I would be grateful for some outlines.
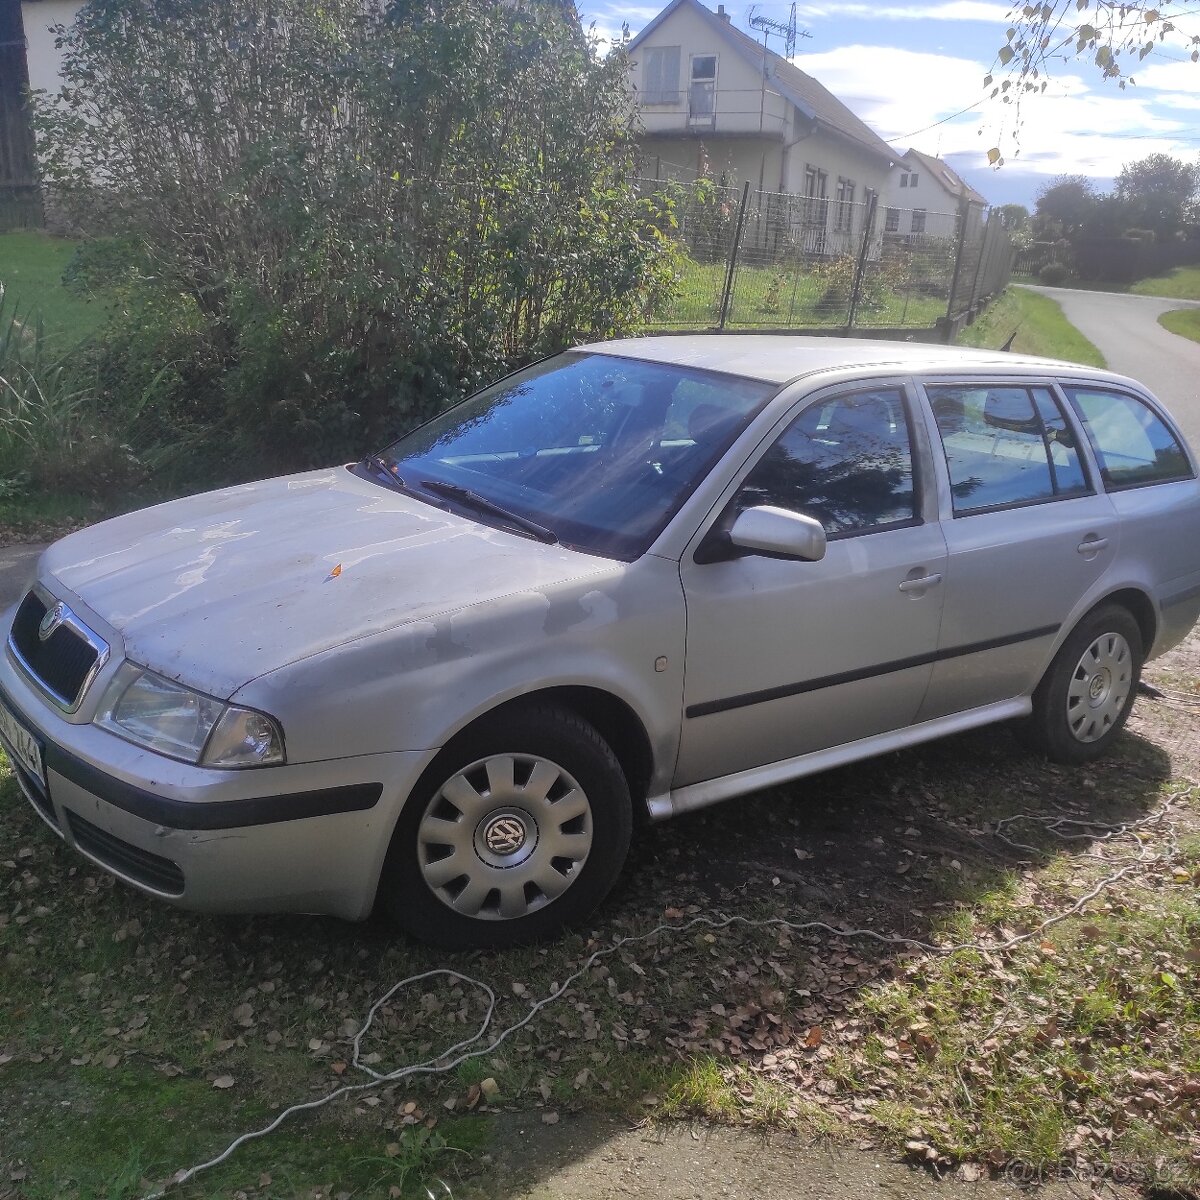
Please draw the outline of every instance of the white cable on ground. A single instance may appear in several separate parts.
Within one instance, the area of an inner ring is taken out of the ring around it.
[[[910,937],[861,928],[841,928],[822,921],[793,922],[781,917],[754,919],[741,916],[696,916],[687,921],[663,922],[644,932],[624,936],[593,952],[558,987],[532,1005],[526,1014],[480,1047],[491,1026],[498,999],[488,984],[448,968],[438,968],[401,979],[374,1001],[353,1040],[351,1065],[371,1077],[366,1082],[343,1085],[320,1097],[288,1107],[262,1128],[239,1135],[216,1157],[175,1173],[159,1188],[148,1194],[144,1200],[161,1200],[168,1190],[228,1160],[244,1144],[269,1135],[295,1114],[320,1108],[343,1096],[421,1075],[447,1073],[466,1061],[488,1055],[532,1021],[546,1007],[559,999],[597,963],[627,946],[643,942],[665,932],[681,934],[697,928],[720,930],[736,926],[751,928],[779,927],[795,933],[822,931],[841,939],[865,938],[886,944],[947,956],[967,951],[1002,953],[1042,935],[1047,930],[1081,911],[1087,904],[1135,870],[1168,864],[1177,853],[1174,835],[1168,834],[1168,851],[1151,856],[1139,840],[1139,853],[1079,896],[1071,905],[1046,919],[1030,931],[995,942],[933,943]],[[488,1007],[475,1033],[422,1062],[381,1073],[360,1061],[360,1047],[380,1008],[405,987],[438,977],[453,979],[486,995]],[[995,836],[1013,847],[1040,854],[1044,851],[1012,840],[1002,830],[1019,821],[1041,825],[1060,840],[1106,841],[1163,823],[1182,794],[1171,794],[1155,812],[1136,821],[1114,826],[1062,816],[1022,813],[995,821]],[[1065,826],[1094,830],[1090,833],[1063,833]]]

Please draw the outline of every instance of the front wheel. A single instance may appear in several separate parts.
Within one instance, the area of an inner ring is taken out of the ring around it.
[[[633,819],[628,784],[613,751],[590,724],[568,711],[545,705],[507,712],[455,738],[437,758],[406,805],[394,833],[378,897],[390,918],[421,940],[449,948],[501,948],[546,938],[592,913],[617,879],[628,850]]]
[[[1027,739],[1054,761],[1076,764],[1091,761],[1105,753],[1126,721],[1135,698],[1144,653],[1140,628],[1128,610],[1118,605],[1104,605],[1085,617],[1063,644],[1033,696],[1033,712],[1026,725]]]

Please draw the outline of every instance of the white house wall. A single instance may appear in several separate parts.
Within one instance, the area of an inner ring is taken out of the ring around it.
[[[62,84],[60,69],[62,55],[55,45],[55,36],[51,29],[59,25],[70,26],[82,5],[82,0],[34,0],[22,4],[22,16],[24,25],[30,89],[57,92]]]
[[[631,67],[631,78],[640,105],[643,124],[648,134],[685,133],[688,128],[688,93],[691,56],[717,54],[718,62],[715,89],[715,124],[718,134],[749,133],[770,135],[781,142],[790,135],[792,105],[773,89],[769,79],[764,87],[763,75],[731,45],[717,35],[706,20],[687,6],[680,6],[633,53]],[[648,50],[676,46],[680,49],[679,88],[677,98],[671,103],[645,104],[647,91],[644,67]]]
[[[891,170],[881,204],[898,212],[898,235],[912,234],[912,213],[916,208],[925,210],[925,234],[937,237],[952,237],[956,235],[959,201],[923,164],[912,165],[902,160]],[[900,187],[901,176],[917,174],[917,186]],[[881,223],[886,217],[881,214]]]

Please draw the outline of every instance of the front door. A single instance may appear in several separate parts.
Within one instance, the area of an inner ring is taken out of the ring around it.
[[[830,542],[820,562],[792,561],[751,554],[711,561],[714,532],[680,564],[687,608],[685,711],[675,786],[680,787],[910,725],[924,697],[938,640],[946,550],[938,523],[922,523],[922,506],[913,467],[912,421],[902,388],[892,386],[827,394],[808,403],[758,459],[715,526],[715,533],[748,506],[770,505],[810,515],[823,523]]]

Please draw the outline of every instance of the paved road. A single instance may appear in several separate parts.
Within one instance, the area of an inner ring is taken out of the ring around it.
[[[0,548],[0,612],[20,598],[34,574],[38,555],[45,549],[45,545],[18,545]]]
[[[1200,307],[1200,302],[1059,288],[1031,287],[1061,304],[1067,319],[1098,347],[1111,370],[1136,378],[1155,393],[1170,409],[1194,448],[1200,451],[1200,344],[1174,334],[1159,325],[1157,319],[1163,312],[1186,307]]]

